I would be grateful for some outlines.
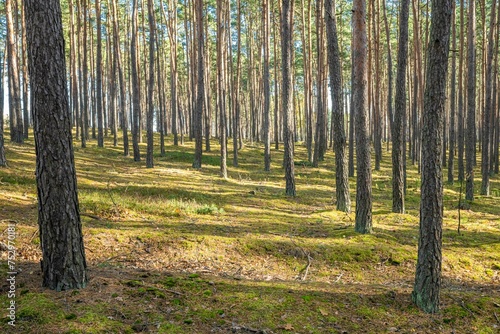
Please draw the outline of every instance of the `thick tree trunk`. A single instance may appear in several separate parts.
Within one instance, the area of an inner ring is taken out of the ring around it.
[[[26,14],[30,83],[31,89],[37,162],[36,167],[36,175],[38,194],[38,218],[43,259],[42,264],[43,286],[59,291],[76,288],[84,288],[87,284],[86,263],[79,209],[71,133],[71,128],[66,79],[65,55],[60,3],[56,0],[26,0],[24,3]]]
[[[472,201],[474,197],[474,176],[475,154],[475,130],[476,122],[475,118],[476,108],[476,77],[475,32],[476,26],[475,1],[469,1],[468,25],[467,48],[467,122],[465,148],[466,160],[466,173],[465,177],[466,181],[466,186],[465,197],[467,201]]]
[[[409,0],[403,0],[401,4],[399,20],[398,68],[397,66],[396,86],[395,107],[394,120],[392,128],[392,165],[393,170],[392,187],[392,201],[393,199],[392,211],[396,213],[405,213],[404,190],[404,148],[404,125],[403,120],[406,113],[406,74],[408,51],[408,29],[409,7]]]
[[[441,268],[442,256],[441,252],[442,238],[443,204],[442,159],[442,135],[446,96],[446,83],[448,64],[449,42],[452,9],[451,0],[437,0],[432,3],[432,19],[430,37],[430,42],[427,47],[428,53],[426,86],[424,98],[424,105],[422,133],[422,177],[420,215],[420,231],[415,282],[412,299],[422,310],[428,313],[438,312],[439,306],[439,295],[441,283]]]
[[[338,211],[350,212],[351,200],[350,202],[346,144],[346,136],[344,126],[342,81],[342,69],[340,59],[340,53],[335,12],[335,0],[325,0],[325,18],[328,53],[328,61],[330,76],[330,84],[331,98],[333,102],[332,110],[333,130],[333,144],[335,153],[336,175],[336,207]]]
[[[293,94],[292,71],[293,37],[293,1],[289,0],[282,0],[282,18],[281,22],[282,26],[281,32],[282,52],[282,94],[283,116],[284,126],[283,130],[284,148],[284,159],[283,163],[285,171],[286,189],[287,196],[296,196],[294,169],[294,149],[293,126],[292,122],[293,118]]]
[[[356,167],[357,177],[355,230],[360,233],[371,233],[372,229],[372,183],[370,153],[370,142],[368,126],[368,107],[366,103],[368,90],[367,81],[367,53],[368,55],[367,44],[366,11],[366,0],[353,0],[353,27],[355,35],[353,38],[353,58],[352,62],[353,70],[353,105],[356,121],[356,152],[357,162]]]

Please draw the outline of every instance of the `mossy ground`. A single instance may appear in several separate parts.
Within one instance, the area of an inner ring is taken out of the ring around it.
[[[77,291],[55,292],[41,288],[39,239],[37,233],[37,211],[34,144],[30,139],[23,145],[7,144],[8,168],[0,168],[0,234],[0,241],[6,242],[6,230],[9,220],[17,221],[17,261],[20,272],[17,278],[17,318],[15,331],[22,333],[123,333],[146,332],[173,333],[294,333],[498,333],[500,326],[500,184],[498,177],[492,179],[492,197],[477,197],[468,210],[461,211],[462,234],[457,235],[459,184],[445,185],[443,249],[443,282],[441,312],[435,315],[422,314],[412,303],[410,295],[413,283],[417,250],[420,179],[415,166],[408,166],[408,190],[406,198],[407,214],[391,214],[391,180],[390,153],[385,151],[381,171],[373,171],[374,231],[370,236],[354,233],[353,215],[334,211],[334,155],[329,151],[318,169],[303,163],[296,163],[297,198],[285,197],[281,150],[272,150],[272,172],[263,172],[262,146],[247,144],[239,153],[239,168],[229,166],[228,180],[219,178],[218,142],[212,141],[212,152],[204,152],[202,170],[192,170],[193,143],[175,147],[168,136],[165,156],[155,155],[155,169],[146,169],[144,161],[135,162],[107,140],[105,149],[97,148],[93,140],[85,150],[75,141],[75,155],[86,252],[91,280],[88,287]],[[12,331],[6,319],[7,283],[3,279],[0,301],[3,311],[0,332]],[[302,145],[296,145],[296,161],[306,161],[306,153]],[[351,198],[355,199],[355,178],[350,178]],[[7,277],[7,268],[2,264],[0,277]],[[4,265],[7,253],[3,251],[2,258]]]

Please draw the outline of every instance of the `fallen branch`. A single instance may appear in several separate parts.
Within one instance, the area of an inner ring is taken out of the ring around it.
[[[343,273],[340,273],[334,282],[334,283],[338,283],[342,277],[343,275]]]
[[[496,319],[499,324],[500,324],[500,321],[497,314],[496,313],[495,311],[494,313],[495,319]]]
[[[31,243],[34,238],[38,233],[39,232],[37,228],[31,236],[29,240],[29,243]]]

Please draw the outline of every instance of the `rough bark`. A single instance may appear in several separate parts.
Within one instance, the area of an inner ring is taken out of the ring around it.
[[[57,291],[85,287],[88,281],[86,270],[86,263],[79,209],[72,143],[70,117],[67,89],[65,55],[60,3],[56,0],[25,0],[24,4],[26,13],[30,84],[32,95],[32,108],[33,112],[36,154],[36,175],[38,195],[38,219],[43,259],[41,263],[44,286]]]
[[[405,213],[404,188],[404,163],[403,158],[405,153],[404,148],[404,126],[403,121],[406,110],[406,74],[408,51],[408,29],[409,7],[409,0],[403,0],[401,3],[399,21],[399,33],[398,60],[396,80],[396,88],[395,105],[394,120],[392,128],[392,169],[393,173],[392,184],[392,211],[396,213]]]
[[[371,233],[372,229],[372,183],[370,153],[370,141],[368,127],[368,118],[367,93],[368,88],[367,83],[367,53],[368,55],[367,44],[366,11],[366,0],[353,0],[353,27],[355,36],[353,36],[353,58],[352,62],[353,70],[353,106],[355,117],[356,157],[357,157],[356,170],[357,174],[356,203],[355,230],[360,233]]]
[[[347,158],[347,146],[346,135],[344,127],[344,121],[343,106],[344,100],[342,89],[342,69],[340,59],[340,53],[337,30],[337,25],[335,13],[335,0],[325,0],[325,18],[328,54],[327,53],[328,60],[331,98],[333,102],[332,108],[333,132],[333,143],[335,154],[336,180],[336,207],[338,211],[350,212],[351,204],[349,190]]]
[[[283,129],[284,149],[284,156],[283,165],[285,170],[286,192],[288,196],[296,196],[294,169],[294,156],[293,119],[293,97],[292,74],[293,32],[293,1],[289,0],[282,0],[281,40],[282,52],[282,88],[281,95],[283,110],[283,117],[284,125]]]
[[[412,299],[425,313],[436,313],[439,309],[439,297],[441,282],[441,268],[442,256],[441,252],[442,238],[443,204],[442,157],[443,122],[444,118],[446,98],[446,83],[448,64],[449,41],[452,9],[451,0],[437,0],[432,2],[430,41],[427,48],[428,52],[426,85],[425,89],[424,102],[422,136],[422,177],[420,215],[420,230],[415,281]]]

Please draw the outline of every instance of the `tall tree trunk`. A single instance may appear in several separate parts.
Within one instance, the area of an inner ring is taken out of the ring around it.
[[[270,14],[269,7],[269,0],[263,0],[262,6],[263,14],[262,18],[263,40],[263,79],[264,101],[264,108],[263,112],[264,116],[263,122],[264,148],[264,171],[270,171],[271,159],[271,155],[270,146],[271,142],[270,125],[270,79],[269,60],[270,56],[269,43]]]
[[[446,83],[448,64],[449,42],[452,9],[451,0],[434,0],[432,4],[430,42],[427,47],[428,51],[426,87],[425,91],[422,133],[422,177],[420,215],[420,230],[415,283],[412,298],[419,308],[428,313],[436,313],[439,308],[439,295],[441,283],[441,268],[442,256],[441,252],[442,238],[443,204],[442,159],[442,134],[446,95]]]
[[[488,196],[490,191],[490,147],[489,149],[490,141],[490,132],[492,132],[491,115],[493,113],[492,104],[493,104],[492,97],[493,97],[492,90],[493,80],[497,80],[493,76],[493,62],[494,40],[496,12],[496,0],[492,0],[490,23],[490,29],[488,39],[486,73],[485,78],[486,82],[485,93],[486,93],[485,100],[484,117],[482,133],[482,174],[481,195],[485,195]]]
[[[20,91],[17,48],[16,33],[14,25],[14,5],[15,0],[6,0],[5,5],[6,10],[7,36],[7,57],[8,61],[9,105],[10,135],[13,142],[20,143],[24,143],[24,135],[22,114],[21,110]]]
[[[24,7],[21,1],[21,38],[22,60],[22,83],[23,87],[22,91],[23,97],[22,96],[23,104],[23,136],[26,140],[28,137],[30,122],[29,104],[28,91],[29,78],[28,74],[27,63],[27,55],[26,32],[26,25],[24,11]],[[73,46],[73,39],[71,43]]]
[[[393,72],[392,65],[392,56],[391,45],[390,41],[391,39],[388,21],[387,16],[387,12],[386,7],[387,5],[384,0],[383,10],[386,36],[387,46],[387,61],[388,83],[387,108],[387,112],[388,116],[390,129],[391,133],[391,139],[392,137],[392,133],[394,117],[393,112],[393,104],[392,100],[393,94],[393,83],[392,76]]]
[[[282,17],[281,21],[282,27],[281,31],[282,61],[282,94],[283,116],[284,126],[283,130],[284,148],[284,156],[283,165],[285,170],[286,192],[288,196],[296,196],[294,169],[294,148],[293,127],[292,123],[293,117],[293,93],[292,70],[293,65],[292,61],[293,51],[293,1],[289,0],[282,0]]]
[[[356,167],[357,175],[356,207],[355,230],[360,233],[371,233],[372,229],[372,183],[370,153],[370,142],[368,126],[368,107],[366,103],[367,97],[367,70],[368,66],[367,61],[367,45],[366,10],[366,0],[353,0],[353,27],[355,34],[353,37],[353,58],[352,62],[353,70],[353,105],[356,121],[356,151],[357,163]]]
[[[38,195],[38,219],[42,252],[42,265],[43,286],[59,291],[86,287],[88,280],[86,270],[86,263],[79,209],[71,132],[70,114],[67,90],[64,42],[60,3],[55,0],[24,0],[26,20],[30,83],[32,95],[36,152],[36,175]]]
[[[238,166],[238,159],[239,139],[241,134],[240,119],[240,82],[241,60],[241,1],[237,0],[237,56],[236,71],[235,86],[233,91],[234,97],[234,106],[233,129],[233,166],[236,167]]]
[[[82,148],[86,148],[86,142],[89,137],[89,100],[88,87],[89,89],[88,80],[88,66],[87,33],[88,29],[87,20],[88,13],[87,0],[83,0],[83,4],[82,9],[83,12],[80,16],[81,22],[80,22],[83,26],[83,40],[82,38],[83,48],[82,70],[83,82],[82,86],[83,94],[83,106],[81,120],[81,144]]]
[[[101,9],[100,0],[95,0],[96,22],[97,35],[96,56],[96,67],[95,65],[96,73],[96,104],[97,124],[98,132],[97,137],[98,147],[104,147],[104,125],[103,118],[102,87],[102,34],[101,25]]]
[[[133,153],[134,157],[134,161],[140,161],[139,139],[141,106],[140,103],[140,90],[138,70],[138,65],[137,52],[138,48],[137,41],[137,14],[138,0],[133,0],[132,19],[132,27],[130,49],[131,47],[130,58],[130,62],[132,82],[133,107],[132,128]]]
[[[403,120],[406,113],[406,74],[408,51],[408,29],[409,7],[409,0],[404,0],[401,2],[399,22],[398,68],[397,66],[396,86],[395,107],[394,120],[392,128],[392,167],[393,171],[392,186],[392,201],[393,199],[392,211],[396,213],[405,213],[404,188],[404,171],[403,160],[405,152],[404,149],[404,127]]]
[[[71,101],[72,113],[75,121],[76,129],[76,138],[79,138],[80,130],[79,123],[80,125],[80,113],[78,99],[79,94],[78,91],[77,59],[76,52],[77,45],[76,40],[74,12],[74,7],[73,0],[70,0],[68,5],[70,13],[70,67],[71,93]],[[23,97],[24,100],[28,97]]]
[[[465,178],[464,157],[465,134],[464,119],[465,119],[464,112],[464,95],[463,72],[464,64],[463,66],[464,54],[464,41],[465,35],[464,31],[465,27],[464,14],[464,0],[460,0],[460,42],[458,76],[458,121],[457,128],[458,136],[457,134],[458,144],[457,148],[458,154],[458,181],[462,183]]]
[[[112,6],[113,35],[114,57],[116,64],[118,72],[119,85],[120,93],[120,108],[122,115],[122,124],[124,155],[125,156],[129,156],[129,150],[128,127],[128,113],[126,99],[125,81],[123,71],[121,56],[119,29],[116,4],[116,0],[111,0]]]
[[[0,109],[0,167],[6,166],[7,162],[5,153],[4,140],[4,88],[5,66],[5,56],[2,51],[0,54]]]
[[[455,145],[455,131],[456,97],[456,55],[457,51],[456,38],[456,31],[455,8],[455,3],[453,0],[452,5],[452,21],[451,25],[452,52],[451,64],[450,95],[450,111],[449,134],[449,145],[448,168],[448,183],[453,184],[454,177],[453,176],[454,167]]]
[[[197,90],[195,110],[193,114],[195,145],[195,152],[193,164],[193,168],[201,168],[202,162],[202,119],[204,107],[205,75],[204,60],[205,54],[204,45],[203,12],[203,0],[194,0],[195,22],[195,28],[197,44]]]
[[[467,121],[465,149],[466,159],[466,188],[465,197],[467,201],[472,201],[474,197],[474,179],[475,145],[475,129],[476,97],[476,70],[475,39],[476,20],[475,9],[475,1],[469,1],[467,48]]]
[[[333,144],[335,153],[336,175],[336,207],[338,211],[350,212],[351,201],[350,201],[347,163],[346,140],[346,136],[344,126],[342,80],[342,69],[340,59],[340,53],[337,30],[337,25],[335,13],[335,0],[325,0],[325,18],[328,53],[328,61],[330,76],[330,84],[331,98],[333,103],[332,108],[333,132]]]
[[[149,168],[154,168],[153,154],[154,144],[153,132],[154,114],[154,81],[155,75],[154,70],[155,56],[156,22],[155,23],[153,0],[148,0],[147,4],[148,8],[149,36],[149,73],[147,102],[148,106],[147,117],[147,144],[146,167]]]
[[[221,148],[220,151],[221,155],[220,172],[222,178],[227,178],[227,129],[226,122],[227,94],[226,75],[227,53],[227,35],[226,37],[228,23],[227,18],[229,9],[228,4],[225,0],[217,0],[217,74],[219,119],[220,133],[220,144]]]
[[[324,80],[325,76],[324,59],[325,52],[324,47],[324,29],[323,20],[324,0],[317,0],[316,15],[317,43],[317,79],[316,83],[317,89],[317,104],[316,102],[317,115],[315,137],[315,143],[313,159],[313,166],[318,167],[319,161],[323,161],[327,143],[326,140],[326,133],[325,129],[326,123],[326,113],[324,101],[324,94],[325,84]]]

